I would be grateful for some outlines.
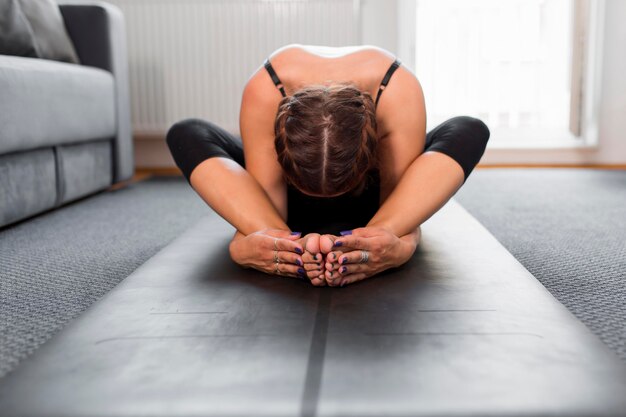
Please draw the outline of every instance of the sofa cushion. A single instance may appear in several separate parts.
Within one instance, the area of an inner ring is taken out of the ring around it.
[[[68,202],[106,188],[112,183],[112,140],[106,140],[60,146],[56,148],[59,180],[59,203]]]
[[[30,24],[35,41],[38,57],[48,59],[63,61],[73,63],[80,63],[73,45],[69,37],[62,17],[58,5],[52,0],[20,0],[20,4],[24,15]]]
[[[0,54],[34,57],[37,56],[34,37],[29,23],[23,14],[18,0],[0,0]]]
[[[0,156],[0,227],[41,212],[54,206],[57,199],[55,157],[52,147]]]
[[[72,64],[39,59],[0,55],[0,135],[0,154],[59,144],[114,137],[116,132],[114,80],[110,72],[99,69]]]

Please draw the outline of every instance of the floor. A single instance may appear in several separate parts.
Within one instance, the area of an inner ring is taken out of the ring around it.
[[[0,233],[0,344],[0,377],[7,374],[42,344],[144,262],[210,211],[181,177],[152,177],[142,173],[133,180],[113,187],[106,191],[4,229]],[[473,215],[562,303],[595,333],[622,359],[626,361],[626,171],[595,169],[497,169],[475,169],[455,198]]]

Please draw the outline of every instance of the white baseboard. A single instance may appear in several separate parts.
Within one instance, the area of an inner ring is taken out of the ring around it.
[[[592,147],[586,148],[543,149],[524,149],[488,148],[483,156],[479,165],[579,165],[626,165],[626,156],[618,154],[614,155],[607,155],[606,152],[602,153],[598,148]],[[151,136],[149,137],[139,137],[134,139],[135,149],[135,167],[140,168],[168,168],[176,166],[163,137]]]

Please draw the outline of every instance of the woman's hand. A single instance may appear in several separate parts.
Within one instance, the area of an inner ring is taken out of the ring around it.
[[[352,233],[339,237],[325,235],[320,238],[322,249],[328,249],[332,241],[334,249],[327,253],[325,277],[329,286],[341,286],[361,280],[379,273],[390,268],[397,267],[407,262],[415,251],[421,236],[421,231],[419,227],[413,232],[400,238],[384,228],[371,226],[354,229]],[[366,263],[362,263],[362,251],[368,251],[368,259]]]
[[[304,263],[302,258],[303,250],[303,245],[297,241],[301,238],[299,234],[291,234],[289,230],[267,229],[234,239],[228,246],[232,260],[245,268],[253,268],[265,273],[302,278],[306,278],[306,272],[303,267]]]

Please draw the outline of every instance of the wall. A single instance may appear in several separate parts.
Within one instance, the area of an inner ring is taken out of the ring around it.
[[[397,11],[397,1],[373,0],[361,0],[361,40],[362,44],[379,46],[392,52],[397,51],[398,35],[396,31]]]
[[[626,55],[623,51],[626,44],[626,25],[623,25],[623,18],[626,14],[626,1],[618,0],[606,0],[603,37],[604,45],[601,73],[602,86],[598,111],[599,129],[598,146],[594,148],[548,149],[488,149],[481,161],[481,165],[500,164],[626,164],[626,76]],[[401,38],[407,27],[406,10],[412,0],[361,0],[361,29],[362,43],[376,45],[398,54],[399,58],[408,63],[412,61],[409,55],[411,42]],[[135,141],[136,147],[136,163],[138,167],[168,167],[175,166],[164,143],[160,140],[139,138]]]

